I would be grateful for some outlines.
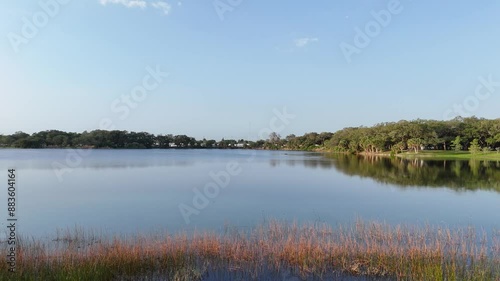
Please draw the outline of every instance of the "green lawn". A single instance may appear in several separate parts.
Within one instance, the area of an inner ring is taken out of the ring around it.
[[[496,160],[500,161],[500,153],[496,152],[483,152],[475,154],[468,152],[463,151],[459,152],[453,151],[421,151],[418,153],[411,152],[397,154],[399,157],[410,158],[423,158],[439,160],[446,160],[450,159],[465,160],[473,159],[478,160],[491,160],[495,161]]]

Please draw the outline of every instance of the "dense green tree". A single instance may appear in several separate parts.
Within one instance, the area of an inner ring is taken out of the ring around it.
[[[424,144],[424,140],[420,138],[412,138],[408,140],[407,144],[409,148],[414,150],[416,154],[417,153],[421,150],[421,149]]]
[[[460,136],[456,136],[455,140],[453,140],[451,144],[455,151],[461,151],[463,148],[462,142],[462,138]]]
[[[471,143],[469,147],[469,151],[474,154],[476,154],[481,152],[481,147],[479,143],[478,139],[474,139]]]
[[[215,148],[217,143],[216,140],[210,139],[212,140],[207,140],[206,143],[206,147],[209,148]]]
[[[158,147],[161,148],[170,148],[170,143],[173,143],[174,141],[174,137],[171,135],[158,135],[156,138],[156,142]]]

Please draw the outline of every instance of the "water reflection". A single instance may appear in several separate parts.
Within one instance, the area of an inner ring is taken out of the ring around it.
[[[115,149],[83,150],[43,149],[0,149],[0,167],[6,167],[15,163],[16,168],[21,169],[50,170],[54,169],[54,164],[57,163],[56,168],[62,166],[73,168],[81,168],[97,170],[133,168],[164,167],[170,167],[191,166],[201,162],[210,163],[220,161],[224,161],[224,154],[218,154],[208,150],[198,150],[194,151],[186,150],[139,150],[129,149],[125,150]]]
[[[487,190],[500,192],[500,161],[466,160],[430,160],[393,158],[377,156],[359,156],[343,154],[326,154],[301,152],[230,150],[135,150],[101,150],[91,151],[89,155],[83,156],[78,168],[97,170],[132,168],[165,167],[187,167],[199,164],[225,163],[229,161],[237,161],[241,163],[268,163],[271,168],[276,168],[283,165],[291,167],[302,167],[314,169],[334,169],[346,175],[372,179],[379,183],[395,185],[399,187],[447,187],[458,191],[469,190]],[[55,162],[64,164],[68,155],[73,152],[66,150],[15,150],[5,149],[0,151],[0,167],[7,167],[13,164],[19,169],[51,170]]]
[[[284,164],[285,165],[293,167],[296,166],[302,166],[308,168],[314,168],[331,169],[335,167],[334,162],[330,159],[325,159],[322,157],[318,156],[318,158],[304,159],[271,159],[270,158],[269,163],[271,167],[277,167]]]
[[[328,158],[333,160],[332,163],[335,168],[345,174],[352,176],[358,176],[364,178],[370,178],[380,183],[396,185],[402,187],[418,186],[433,187],[447,187],[458,191],[463,190],[490,190],[500,192],[500,161],[465,160],[430,160],[393,158],[372,156],[334,155],[329,155]]]
[[[498,227],[500,170],[498,162],[470,161],[421,161],[345,155],[326,155],[318,153],[272,151],[222,150],[97,150],[86,156],[78,166],[64,174],[64,181],[60,182],[51,168],[54,161],[63,162],[70,151],[66,150],[0,150],[0,171],[12,166],[18,169],[20,181],[19,201],[23,203],[19,213],[23,223],[22,233],[44,235],[58,228],[65,228],[77,225],[92,229],[107,229],[121,233],[129,233],[161,227],[169,230],[218,229],[226,223],[251,226],[261,221],[263,217],[307,221],[321,220],[333,225],[350,222],[357,217],[394,223],[443,223],[492,227]],[[239,162],[242,173],[231,178],[231,183],[197,215],[192,217],[192,224],[186,225],[178,207],[180,203],[192,205],[195,187],[200,190],[213,180],[209,173],[224,171],[228,162]],[[431,188],[427,187],[449,187],[453,190],[482,189],[496,191],[457,193],[444,188]]]
[[[378,156],[360,156],[341,154],[331,154],[325,155],[313,154],[308,158],[292,158],[282,157],[269,159],[270,167],[277,167],[281,165],[293,166],[302,166],[308,168],[334,169],[347,175],[373,179],[379,183],[395,185],[401,187],[447,187],[458,191],[469,190],[488,190],[500,192],[500,161],[466,160],[430,160],[393,158]]]

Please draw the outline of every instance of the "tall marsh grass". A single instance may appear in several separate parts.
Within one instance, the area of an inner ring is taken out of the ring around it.
[[[47,242],[24,238],[19,240],[18,262],[15,273],[8,272],[8,264],[0,262],[0,280],[176,280],[323,280],[357,280],[374,278],[381,280],[500,280],[500,233],[493,233],[488,236],[471,228],[447,229],[428,227],[391,226],[384,224],[359,221],[349,226],[330,227],[326,225],[289,223],[271,221],[253,229],[245,231],[229,228],[223,234],[209,233],[180,234],[172,235],[158,233],[132,237],[108,237],[98,233],[86,232],[81,229],[59,232],[55,240]],[[1,255],[5,257],[7,248],[4,242],[1,246]]]

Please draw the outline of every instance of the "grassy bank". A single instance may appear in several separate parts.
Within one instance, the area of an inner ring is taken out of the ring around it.
[[[56,241],[44,243],[39,241],[26,239],[21,240],[16,273],[9,273],[6,262],[0,263],[0,280],[196,280],[330,280],[341,277],[355,278],[360,276],[388,280],[500,280],[500,233],[478,237],[473,229],[461,229],[455,230],[398,226],[392,227],[384,224],[359,222],[348,227],[338,227],[334,229],[324,225],[302,225],[271,222],[249,231],[228,230],[225,234],[201,233],[197,234],[155,235],[110,239],[81,231],[72,231],[59,236]],[[5,257],[6,245],[0,254]]]
[[[420,158],[428,160],[481,160],[496,161],[500,161],[500,153],[496,152],[483,152],[474,154],[469,152],[463,151],[450,151],[427,150],[423,151],[419,151],[418,153],[412,152],[406,152],[395,154],[391,153],[390,151],[386,151],[377,153],[368,153],[362,152],[357,154],[371,157],[372,156],[390,157],[394,156],[403,158],[412,159]],[[316,149],[315,152],[320,152],[328,154],[351,154],[346,152],[341,152],[324,149]]]
[[[443,151],[421,151],[417,153],[410,152],[397,154],[398,157],[411,158],[423,158],[431,160],[483,160],[500,161],[500,153],[496,152],[485,152],[474,154],[469,152]]]

